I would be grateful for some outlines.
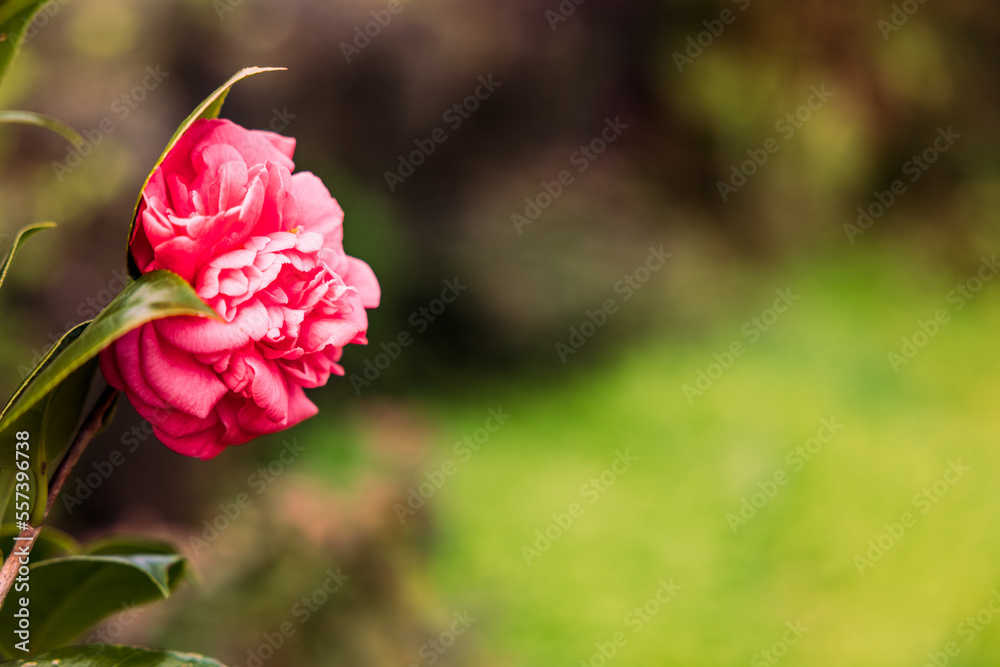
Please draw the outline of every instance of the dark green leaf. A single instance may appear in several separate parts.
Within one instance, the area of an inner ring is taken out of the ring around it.
[[[0,468],[0,523],[6,519],[7,510],[10,499],[13,494],[16,482],[16,471],[8,469]],[[0,552],[1,557],[6,552]]]
[[[18,398],[23,392],[32,379],[56,356],[60,353],[72,342],[79,336],[92,320],[87,321],[77,325],[70,330],[46,352],[36,364],[25,376],[15,391],[5,405],[3,410],[6,411]],[[4,465],[2,464],[4,454],[0,450],[0,466]]]
[[[28,455],[29,467],[33,484],[30,496],[32,507],[31,524],[36,525],[41,523],[47,499],[48,471],[71,444],[81,420],[88,392],[97,371],[97,359],[93,358],[74,371],[43,399],[5,427],[0,428],[0,468],[10,471],[16,469],[15,434],[19,431],[25,431],[30,434]],[[33,377],[46,368],[81,335],[87,327],[86,323],[77,326],[69,332],[49,351],[24,380],[11,400],[15,400],[29,383]]]
[[[200,299],[188,283],[172,272],[159,270],[144,275],[130,284],[97,317],[81,334],[39,371],[0,415],[0,434],[36,405],[76,370],[84,366],[113,342],[130,331],[153,320],[174,316],[218,317],[214,311]]]
[[[169,597],[187,575],[187,561],[180,555],[155,553],[126,555],[75,555],[36,562],[32,557],[30,572],[31,651],[38,652],[52,650],[72,641],[101,620],[124,609]],[[17,593],[11,593],[6,605],[0,611],[0,627],[14,628],[14,614],[19,605],[10,603],[17,598]],[[15,655],[12,648],[17,640],[13,633],[0,633],[0,648],[9,656]]]
[[[127,240],[130,245],[133,236],[135,223],[142,200],[142,194],[156,170],[183,134],[192,124],[201,119],[213,119],[218,117],[225,100],[231,87],[240,80],[259,73],[270,71],[282,71],[287,68],[267,68],[252,67],[242,69],[234,75],[225,83],[205,99],[179,126],[167,144],[163,152],[154,165],[144,183],[135,206]],[[132,256],[131,252],[127,252],[128,269],[133,278],[137,278],[141,273]]]
[[[49,0],[0,0],[0,55],[0,83],[6,73],[24,40],[24,33],[37,13]]]
[[[82,547],[81,553],[89,555],[124,555],[147,554],[174,555],[176,551],[174,547],[168,543],[142,536],[122,535],[115,535],[91,541]]]
[[[31,561],[36,563],[41,561],[75,554],[79,549],[80,545],[75,539],[59,530],[48,527],[43,527],[31,550],[30,557]],[[11,552],[14,542],[14,538],[20,532],[14,524],[4,524],[0,529],[0,547],[5,555]]]
[[[26,413],[36,412],[41,415],[41,425],[32,460],[32,470],[35,482],[34,502],[31,520],[32,525],[40,525],[44,518],[47,496],[49,470],[55,465],[72,443],[82,420],[88,394],[98,367],[98,361],[95,357],[73,372],[41,401]],[[0,430],[0,442],[4,441],[4,431]]]
[[[94,377],[97,371],[97,359],[93,358],[71,374],[52,391],[47,398],[40,438],[40,447],[46,465],[56,462],[68,448],[76,434],[82,418],[87,396]]]
[[[215,660],[194,654],[152,650],[148,649],[124,646],[102,645],[66,648],[28,659],[1,663],[6,667],[226,667]]]
[[[120,401],[120,394],[116,394],[112,399],[110,405],[107,410],[102,416],[99,428],[97,432],[98,435],[104,433],[110,426],[112,424],[117,413],[118,406]]]
[[[24,111],[0,111],[0,123],[12,123],[30,125],[43,128],[59,134],[77,146],[84,144],[84,139],[76,130],[55,118],[34,112]]]
[[[3,283],[15,254],[22,243],[35,234],[46,229],[54,228],[57,224],[50,222],[34,224],[21,229],[15,237],[12,247],[2,264],[0,264],[0,287]]]

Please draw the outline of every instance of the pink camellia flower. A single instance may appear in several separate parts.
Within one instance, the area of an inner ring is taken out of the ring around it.
[[[321,181],[310,172],[293,173],[294,140],[269,132],[248,130],[225,120],[199,120],[187,130],[154,173],[144,191],[130,248],[141,272],[169,269],[187,280],[202,299],[216,311],[223,321],[189,317],[172,317],[151,322],[129,333],[100,354],[100,365],[107,382],[124,393],[165,445],[182,454],[209,460],[228,446],[242,444],[260,435],[285,429],[318,412],[302,389],[323,386],[331,374],[344,375],[338,362],[347,343],[366,344],[367,308],[376,308],[381,289],[369,265],[345,254],[342,245],[343,212]]]

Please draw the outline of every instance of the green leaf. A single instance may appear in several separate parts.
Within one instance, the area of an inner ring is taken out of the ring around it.
[[[167,598],[177,589],[187,575],[187,561],[180,555],[155,553],[123,555],[95,555],[83,554],[33,562],[29,565],[31,636],[30,648],[33,653],[52,650],[72,641],[101,620],[124,609]],[[12,592],[0,613],[0,627],[15,628],[14,612],[21,605],[17,604],[18,593]],[[14,645],[18,640],[12,632],[2,632],[0,636],[0,649],[8,656],[14,656]]]
[[[34,544],[30,554],[31,561],[35,562],[72,555],[79,551],[80,545],[76,540],[64,532],[46,526],[42,528]],[[11,553],[15,538],[20,532],[15,524],[10,523],[0,526],[0,547],[5,555]]]
[[[29,26],[37,13],[49,0],[0,0],[0,45],[0,83],[20,48],[24,39],[24,33]]]
[[[13,487],[14,479],[10,473],[16,469],[15,432],[27,431],[32,437],[28,461],[33,484],[31,496],[32,524],[40,523],[47,499],[47,474],[48,464],[58,459],[70,444],[82,415],[87,393],[97,369],[96,359],[84,364],[76,370],[50,395],[5,427],[0,428],[0,514],[2,520]],[[24,379],[5,408],[9,407],[38,372],[48,365],[52,358],[61,353],[87,327],[84,323],[67,332],[46,354]],[[0,285],[19,245],[36,232],[53,227],[54,223],[44,223],[26,228],[19,233],[6,260],[0,270]]]
[[[3,409],[7,410],[21,394],[34,377],[49,363],[51,359],[67,347],[69,343],[79,337],[82,332],[93,320],[89,320],[85,322],[77,325],[67,332],[47,351],[30,371],[25,376]],[[0,450],[0,461],[2,461],[3,454]]]
[[[81,553],[89,555],[125,555],[148,554],[173,555],[177,552],[171,544],[143,536],[121,535],[114,535],[91,541],[82,547]]]
[[[95,357],[73,372],[50,393],[45,401],[44,416],[39,439],[45,464],[56,462],[68,448],[76,434],[82,420],[88,394],[97,370],[98,363]]]
[[[283,71],[287,68],[267,67],[268,68],[250,67],[239,71],[204,100],[179,126],[169,141],[144,182],[134,209],[127,239],[128,244],[132,242],[136,220],[142,200],[142,194],[156,170],[180,138],[198,119],[214,119],[218,117],[230,89],[234,84],[243,79],[263,72],[274,71]],[[142,274],[132,256],[131,252],[127,252],[128,271],[133,278],[137,278]]]
[[[0,522],[5,520],[9,501],[14,491],[16,483],[16,471],[8,469],[0,468]],[[0,559],[5,552],[0,551]]]
[[[92,646],[66,648],[32,658],[2,663],[5,667],[226,667],[218,661],[195,654],[161,651],[125,646],[103,645],[90,645]]]
[[[74,371],[52,391],[18,418],[0,429],[0,467],[6,474],[16,469],[15,434],[19,431],[30,433],[28,455],[29,468],[33,484],[30,495],[32,516],[30,522],[38,526],[42,521],[47,499],[48,471],[61,457],[72,442],[82,418],[88,393],[98,368],[96,356]],[[26,377],[15,393],[12,402],[20,395],[36,375],[49,366],[79,337],[90,323],[84,323],[71,330],[50,350]]]
[[[175,316],[192,316],[218,318],[214,310],[202,301],[187,282],[172,272],[159,270],[144,275],[127,286],[80,334],[31,379],[0,414],[0,434],[41,401],[75,371],[84,366],[121,336],[153,320]],[[0,448],[9,444],[3,441]]]
[[[30,125],[43,128],[59,134],[77,146],[83,145],[86,141],[76,130],[55,118],[45,115],[28,111],[0,111],[0,123],[12,123]]]
[[[0,264],[0,287],[3,283],[15,254],[21,245],[29,238],[39,232],[48,229],[54,228],[56,224],[52,222],[45,222],[28,226],[20,230],[15,237],[12,247],[2,264]]]
[[[82,420],[89,391],[98,369],[98,361],[95,357],[73,372],[26,414],[33,412],[40,414],[41,424],[32,462],[32,471],[35,483],[34,505],[32,509],[31,524],[37,526],[42,523],[47,502],[48,477],[50,469],[58,462],[74,440]],[[4,442],[4,431],[0,429],[0,442]]]
[[[28,455],[29,469],[33,479],[31,524],[36,526],[41,523],[47,499],[48,472],[52,465],[58,461],[71,444],[82,419],[87,397],[97,371],[97,358],[88,361],[74,371],[43,399],[6,427],[0,429],[0,469],[16,470],[15,435],[18,431],[25,431],[30,434]],[[84,323],[71,330],[45,355],[40,363],[28,374],[15,396],[29,383],[31,379],[50,364],[81,335],[89,323]]]

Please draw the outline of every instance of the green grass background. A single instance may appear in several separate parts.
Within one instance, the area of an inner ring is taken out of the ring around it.
[[[1000,299],[992,283],[958,313],[945,301],[948,291],[974,273],[979,261],[970,257],[968,273],[853,249],[845,256],[758,278],[760,293],[705,334],[652,335],[602,362],[572,357],[558,382],[512,381],[428,406],[448,427],[430,470],[451,457],[460,467],[431,501],[441,534],[433,553],[433,580],[456,610],[468,608],[479,620],[473,631],[485,664],[579,665],[620,630],[628,639],[609,665],[752,665],[756,654],[782,638],[786,622],[799,622],[809,630],[778,662],[787,665],[920,665],[954,639],[962,651],[949,665],[993,665],[1000,657],[1000,617],[967,642],[955,633],[959,623],[982,608],[1000,582],[1000,448],[996,371],[1000,364]],[[742,340],[741,323],[770,305],[774,289],[789,287],[802,298],[702,396],[689,405],[680,388],[734,340]],[[628,450],[641,459],[594,503],[529,567],[520,550],[580,495],[580,486],[612,464],[616,450]],[[886,356],[939,308],[948,308],[953,318],[910,363],[893,372]],[[789,482],[735,535],[725,517],[779,468],[789,472]],[[459,462],[450,444],[482,425],[488,408],[499,406],[513,417],[469,462]],[[862,576],[852,560],[906,510],[916,514],[916,524]],[[814,436],[823,417],[843,423],[842,431],[797,473],[784,461],[785,453]],[[914,508],[912,496],[939,479],[956,458],[972,469],[925,514]],[[661,579],[672,580],[683,589],[637,633],[624,617],[655,594]]]

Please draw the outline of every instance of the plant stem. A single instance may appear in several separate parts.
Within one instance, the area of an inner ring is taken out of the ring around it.
[[[103,430],[108,415],[115,404],[119,392],[111,387],[106,387],[82,425],[69,449],[57,468],[51,481],[44,513],[38,526],[30,525],[22,530],[11,552],[0,570],[0,608],[13,585],[22,562],[27,562],[28,555],[41,530],[41,525],[47,517],[61,489],[68,479],[73,468],[92,439]]]

